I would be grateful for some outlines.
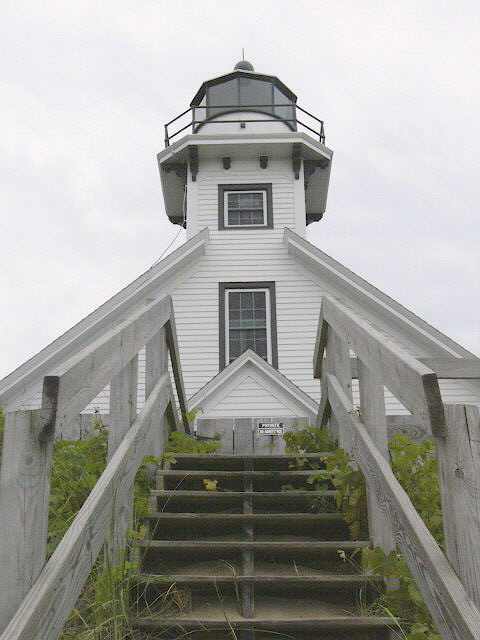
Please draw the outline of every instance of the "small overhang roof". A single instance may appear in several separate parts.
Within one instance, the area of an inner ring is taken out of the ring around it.
[[[214,377],[189,399],[189,410],[201,408],[208,414],[208,408],[220,402],[232,388],[232,383],[239,382],[247,375],[254,375],[262,382],[266,389],[283,401],[284,404],[294,407],[305,416],[315,420],[318,410],[318,404],[284,375],[250,349],[248,349]]]
[[[258,152],[273,158],[284,157],[291,157],[292,144],[299,144],[302,148],[302,158],[309,160],[323,160],[330,161],[333,155],[333,151],[304,132],[291,132],[287,131],[278,133],[198,134],[189,134],[164,149],[157,154],[157,158],[159,166],[171,163],[188,163],[188,150],[190,146],[197,146],[200,158],[213,158],[226,155],[238,158],[248,158],[252,156],[252,152]]]

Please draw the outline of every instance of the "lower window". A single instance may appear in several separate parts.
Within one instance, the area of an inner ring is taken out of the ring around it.
[[[220,283],[220,365],[222,369],[248,349],[252,350],[269,363],[276,367],[277,360],[275,320],[275,294],[274,283]]]

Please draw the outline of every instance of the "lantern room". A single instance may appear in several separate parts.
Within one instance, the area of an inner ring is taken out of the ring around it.
[[[191,102],[193,121],[193,131],[196,133],[214,121],[216,126],[221,121],[225,133],[247,127],[247,120],[250,125],[257,124],[254,129],[258,130],[260,124],[267,122],[278,125],[268,128],[274,131],[297,131],[296,114],[296,95],[276,77],[256,72],[250,62],[243,60],[236,64],[233,72],[204,82]]]

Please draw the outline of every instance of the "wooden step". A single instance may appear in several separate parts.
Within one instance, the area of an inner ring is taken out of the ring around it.
[[[348,553],[371,546],[369,541],[294,541],[290,540],[268,541],[247,541],[240,539],[227,541],[214,539],[210,540],[177,540],[173,541],[169,540],[144,540],[139,542],[139,546],[150,551],[157,550],[189,551],[218,549],[219,551],[226,550],[236,550],[247,549],[261,551],[309,551],[318,553],[325,552],[336,552],[340,550],[344,551]]]
[[[179,490],[151,490],[151,496],[168,497],[189,498],[215,500],[242,499],[246,497],[269,498],[273,499],[290,501],[328,497],[335,498],[338,492],[334,490],[316,491],[302,491],[304,490],[293,491],[208,491],[204,489],[191,491],[178,489]]]
[[[248,582],[253,582],[257,584],[280,584],[301,586],[307,588],[312,585],[319,585],[336,589],[349,588],[356,585],[360,586],[367,583],[380,586],[384,580],[379,576],[366,576],[359,574],[337,574],[297,575],[268,574],[252,575],[192,575],[180,574],[176,575],[142,574],[134,578],[135,583],[141,585],[148,585],[167,586],[174,584],[185,586],[193,585],[226,584]]]
[[[184,633],[199,629],[206,632],[217,629],[254,629],[279,633],[307,631],[316,631],[317,633],[337,631],[351,633],[362,631],[387,630],[396,626],[395,620],[389,617],[359,616],[342,611],[335,607],[329,606],[320,607],[316,605],[317,613],[312,605],[309,612],[300,603],[285,602],[274,599],[278,602],[269,603],[264,607],[258,605],[256,618],[246,619],[240,615],[235,605],[223,599],[221,606],[202,606],[186,614],[173,617],[153,616],[141,616],[132,620],[134,628],[152,631],[171,628],[181,628]],[[323,634],[318,640],[323,640]]]
[[[334,474],[332,472],[324,470],[278,470],[268,471],[264,470],[260,471],[218,470],[190,470],[174,469],[172,470],[158,470],[157,476],[176,478],[183,478],[187,477],[198,478],[204,478],[208,477],[217,478],[248,478],[266,480],[280,478],[284,479],[299,478],[307,478],[319,472],[326,478]]]
[[[289,469],[292,465],[296,466],[296,459],[304,459],[313,465],[325,466],[323,459],[333,455],[331,451],[317,454],[307,454],[299,456],[279,454],[275,455],[256,454],[244,455],[220,454],[207,455],[187,454],[174,454],[175,461],[171,467],[176,469],[180,468],[196,470],[207,469],[223,469],[242,470],[247,465],[251,466],[251,470],[260,470]]]
[[[255,513],[251,514],[233,513],[209,513],[195,512],[191,513],[153,512],[146,517],[150,520],[158,520],[162,521],[183,523],[199,520],[211,522],[267,522],[274,523],[295,521],[309,522],[344,523],[342,512],[307,513],[299,512],[273,513]]]

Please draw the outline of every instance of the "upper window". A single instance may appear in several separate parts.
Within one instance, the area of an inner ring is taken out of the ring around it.
[[[218,189],[219,229],[258,228],[273,228],[272,193],[271,184],[241,184],[239,185],[219,185]]]
[[[255,225],[262,226],[267,226],[266,191],[224,191],[224,223],[225,227],[240,226],[251,226]]]

